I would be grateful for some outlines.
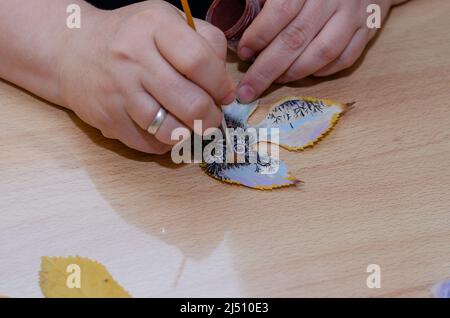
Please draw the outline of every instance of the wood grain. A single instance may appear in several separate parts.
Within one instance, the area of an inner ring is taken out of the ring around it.
[[[102,262],[116,279],[134,296],[308,296],[407,296],[430,296],[429,287],[435,282],[450,277],[450,113],[448,109],[450,97],[450,2],[443,0],[415,0],[394,10],[381,33],[358,65],[342,74],[327,79],[308,79],[287,87],[273,87],[255,117],[261,117],[272,102],[284,95],[305,95],[328,98],[343,102],[356,101],[356,107],[341,120],[335,131],[315,148],[299,153],[281,152],[292,173],[305,182],[301,187],[269,192],[262,192],[220,183],[204,175],[196,165],[174,166],[168,157],[145,155],[126,148],[118,142],[104,139],[99,132],[83,123],[70,112],[50,105],[7,83],[0,84],[0,293],[13,297],[27,296],[40,297],[38,274],[41,256],[81,255]],[[366,267],[370,263],[380,264],[382,272],[382,289],[368,289]],[[229,65],[237,81],[246,68],[231,58]]]

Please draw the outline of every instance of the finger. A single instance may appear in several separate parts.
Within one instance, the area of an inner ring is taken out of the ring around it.
[[[180,129],[189,133],[190,130],[185,126],[177,119],[174,117],[169,113],[168,113],[165,118],[160,127],[157,131],[155,135],[156,138],[161,142],[165,144],[175,145],[176,144],[180,142],[180,140],[178,139],[172,139],[172,135],[175,130]]]
[[[114,115],[114,123],[111,124],[110,130],[113,130],[113,133],[109,133],[102,130],[103,134],[107,137],[117,139],[129,147],[142,152],[154,154],[163,154],[169,151],[172,147],[157,140],[156,138],[140,128],[130,117],[124,109],[116,111]]]
[[[215,100],[216,104],[226,104],[232,98],[234,87],[233,82],[225,67],[224,60],[220,59],[205,39],[188,26],[181,17],[177,24],[172,20],[166,27],[164,31],[156,32],[155,37],[156,45],[161,54],[177,71],[202,88]]]
[[[285,0],[267,0],[264,5],[261,11],[244,33],[238,45],[238,53],[240,58],[244,60],[249,60],[269,45],[276,36],[299,14],[304,4],[304,0],[287,1]]]
[[[204,21],[199,19],[195,19],[196,28],[198,33],[206,40],[214,51],[217,57],[223,61],[227,60],[226,59],[227,53],[227,41],[223,32],[218,28]]]
[[[344,13],[336,13],[322,30],[292,65],[280,78],[277,82],[284,83],[300,79],[310,75],[319,70],[333,61],[338,58],[348,45],[354,35],[357,28],[356,24],[349,23],[349,17]]]
[[[147,131],[161,107],[158,102],[143,89],[133,94],[129,98],[129,103],[126,107],[127,112],[133,120],[142,130]],[[171,114],[167,113],[166,117],[155,135],[156,139],[165,144],[174,145],[179,141],[171,139],[172,131],[178,128],[188,129],[187,127]]]
[[[221,122],[222,114],[211,96],[200,87],[187,79],[179,73],[159,55],[157,53],[152,56],[143,56],[141,64],[145,67],[141,75],[141,83],[147,92],[157,100],[166,110],[172,114],[188,127],[194,129],[194,121],[201,120],[205,129],[219,126]]]
[[[255,62],[248,71],[241,82],[238,92],[238,97],[241,102],[246,103],[251,102],[264,92],[269,86],[285,72],[319,32],[329,19],[335,12],[335,2],[325,1],[308,1],[301,12],[274,40],[258,57]]]
[[[347,47],[337,59],[322,68],[314,73],[315,76],[327,76],[348,68],[352,66],[362,54],[370,38],[370,32],[364,28],[360,28],[355,34],[350,42]]]
[[[120,133],[118,139],[122,142],[129,147],[137,150],[142,152],[154,154],[162,154],[166,153],[171,150],[172,146],[162,143],[153,136],[144,131],[139,127],[129,118],[129,122],[122,133]]]

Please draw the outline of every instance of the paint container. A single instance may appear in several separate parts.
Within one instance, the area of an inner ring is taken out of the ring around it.
[[[215,0],[210,7],[207,13],[206,20],[223,31],[227,39],[229,48],[236,52],[239,41],[247,28],[261,11],[259,0]]]

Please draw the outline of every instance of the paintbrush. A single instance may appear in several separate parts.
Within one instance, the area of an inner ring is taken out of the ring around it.
[[[229,133],[224,115],[222,117],[222,121],[221,126],[222,130],[225,135],[226,151],[226,161],[231,163],[234,162],[234,147],[232,147],[232,143],[231,142]],[[194,21],[191,10],[189,5],[188,0],[181,0],[182,7],[186,17],[186,20],[189,26],[195,31],[196,31],[196,29]]]

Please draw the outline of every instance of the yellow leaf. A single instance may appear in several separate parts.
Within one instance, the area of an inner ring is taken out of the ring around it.
[[[43,295],[48,298],[127,298],[131,297],[113,278],[102,264],[87,258],[77,257],[42,257],[40,276],[40,285]]]

